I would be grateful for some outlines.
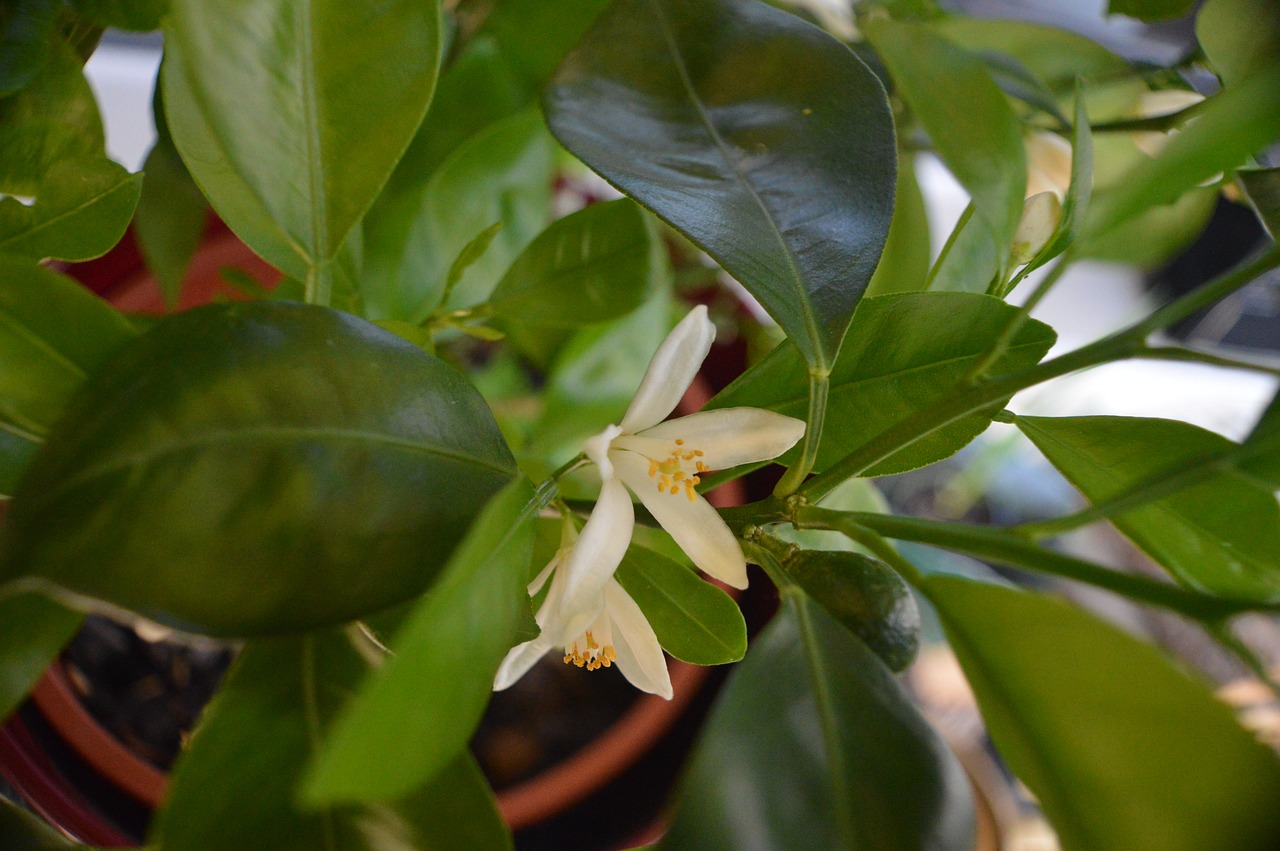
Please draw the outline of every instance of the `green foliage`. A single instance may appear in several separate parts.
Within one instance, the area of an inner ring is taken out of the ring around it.
[[[160,25],[162,16],[168,11],[170,0],[72,0],[73,5],[80,14],[102,27],[114,27],[127,30],[146,31],[157,29]]]
[[[1067,848],[1196,851],[1210,847],[1255,851],[1274,847],[1280,836],[1280,821],[1271,803],[1280,792],[1280,766],[1274,754],[1238,725],[1227,706],[1216,700],[1206,686],[1169,664],[1156,650],[1060,601],[1005,588],[941,576],[930,578],[925,586],[977,696],[994,741],[1015,772],[1035,793]]]
[[[5,718],[19,705],[32,686],[78,629],[82,619],[81,615],[36,593],[13,593],[0,596],[0,718]],[[8,849],[9,845],[6,841],[3,846]]]
[[[1110,0],[1107,11],[1111,14],[1121,14],[1149,21],[1164,20],[1179,17],[1186,14],[1194,5],[1194,0]]]
[[[105,364],[83,387],[20,485],[4,528],[3,553],[6,576],[31,575],[183,629],[226,635],[280,633],[338,623],[409,598],[427,588],[477,511],[513,474],[512,459],[479,395],[457,373],[428,354],[358,319],[317,307],[278,303],[202,307],[164,320]]]
[[[7,851],[56,851],[78,847],[74,843],[46,825],[35,816],[20,809],[3,798],[0,798],[0,842]]]
[[[25,87],[38,75],[48,59],[48,48],[53,34],[59,6],[55,0],[16,0],[0,6],[0,98],[6,97]]]
[[[1238,176],[1245,189],[1246,194],[1271,238],[1274,242],[1280,234],[1280,168],[1240,170]]]
[[[1196,35],[1205,54],[1226,85],[1234,86],[1275,61],[1280,52],[1280,6],[1269,0],[1208,0],[1198,14],[1196,21]]]
[[[681,803],[660,848],[687,851],[733,848],[807,851],[818,848],[923,849],[939,850],[971,848],[974,826],[968,779],[953,755],[921,716],[878,658],[801,592],[786,593],[782,612],[758,639],[720,697],[685,778]]]
[[[744,0],[620,0],[604,12],[558,70],[543,99],[550,127],[562,144],[607,179],[682,232],[740,280],[783,327],[807,362],[819,371],[829,368],[844,336],[850,317],[872,274],[890,224],[895,170],[891,117],[879,81],[845,46],[779,10]]]

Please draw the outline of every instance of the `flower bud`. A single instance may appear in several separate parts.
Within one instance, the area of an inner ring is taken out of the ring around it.
[[[1031,196],[1025,201],[1022,215],[1014,235],[1010,256],[1013,265],[1022,265],[1032,260],[1048,243],[1055,233],[1061,220],[1061,204],[1056,193],[1051,191],[1045,191]]]

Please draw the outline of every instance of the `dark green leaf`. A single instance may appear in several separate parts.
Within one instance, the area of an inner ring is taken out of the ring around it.
[[[1109,0],[1108,9],[1108,14],[1120,14],[1148,21],[1164,20],[1181,16],[1187,13],[1195,4],[1195,0]]]
[[[59,417],[73,391],[116,349],[135,335],[132,328],[123,316],[72,279],[24,261],[0,257],[0,420],[11,426],[10,433],[29,441],[40,438]]]
[[[13,0],[0,6],[0,98],[10,95],[26,86],[39,74],[48,58],[48,49],[61,3],[56,0]]]
[[[27,695],[34,684],[54,660],[79,627],[83,615],[63,607],[38,593],[0,591],[0,721],[8,716]],[[0,846],[8,850],[9,844],[0,841]]]
[[[995,298],[967,293],[914,293],[865,299],[858,310],[847,341],[832,372],[828,414],[817,466],[819,471],[899,422],[955,393],[1009,322],[1016,309]],[[785,343],[714,398],[709,407],[755,406],[768,408],[794,416],[803,416],[806,405],[804,367],[796,352]],[[941,428],[870,469],[867,476],[889,475],[925,465],[953,454],[984,430],[1001,406],[997,404]],[[993,370],[998,374],[1035,365],[1056,339],[1052,329],[1033,320],[1026,324]]]
[[[497,495],[476,521],[430,593],[406,617],[391,646],[393,656],[361,686],[354,699],[337,718],[327,742],[316,755],[302,793],[312,804],[395,799],[423,785],[463,754],[487,704],[499,664],[516,641],[519,627],[530,618],[526,590],[534,535],[532,486],[522,476]]]
[[[644,211],[626,199],[593,205],[554,222],[526,248],[499,282],[488,303],[494,314],[510,323],[530,323],[564,327],[574,327],[613,319],[635,310],[650,294],[655,265],[661,263],[661,246]]]
[[[629,549],[615,577],[644,613],[664,650],[678,659],[698,665],[714,665],[735,662],[741,659],[747,648],[746,624],[737,605],[731,597],[719,588],[699,578],[694,572],[656,552],[634,544]]]
[[[1237,851],[1262,851],[1280,846],[1280,819],[1274,801],[1280,798],[1280,766],[1275,756],[1236,723],[1229,708],[1214,698],[1205,686],[1171,665],[1158,651],[1060,601],[1009,589],[936,575],[926,585],[976,695],[991,734],[1003,757],[1036,795],[1059,834],[1063,847],[1085,851],[1202,851],[1209,848]]]
[[[950,40],[964,48],[987,55],[1002,53],[1013,58],[1051,89],[1062,94],[1070,93],[1079,77],[1088,80],[1112,80],[1132,71],[1127,62],[1098,43],[1075,32],[1032,22],[949,15],[932,22],[931,26]]]
[[[1273,241],[1280,240],[1280,167],[1276,168],[1241,170],[1238,175],[1248,198]]]
[[[159,28],[162,16],[167,12],[170,4],[168,0],[72,0],[74,6],[79,13],[101,26],[137,31],[149,31]]]
[[[1062,126],[1067,126],[1071,123],[1063,113],[1053,91],[1019,60],[1002,52],[985,52],[980,54],[993,80],[1008,96],[1015,98],[1055,119]]]
[[[0,796],[0,846],[7,851],[58,851],[82,847],[64,837],[58,832],[41,821],[38,817],[19,808]]]
[[[42,440],[27,432],[11,424],[0,420],[0,496],[10,497],[14,492],[22,472],[38,450]]]
[[[169,306],[176,306],[187,268],[203,236],[209,210],[208,203],[192,179],[172,143],[160,137],[144,164],[145,179],[136,212],[135,231],[139,246],[149,268],[159,284]]]
[[[1153,206],[1171,203],[1188,190],[1219,173],[1243,165],[1246,158],[1274,141],[1280,134],[1280,61],[1253,74],[1234,88],[1228,88],[1210,98],[1197,111],[1197,117],[1180,130],[1154,159],[1143,159],[1104,194],[1100,192],[1086,224],[1084,237],[1091,242]]]
[[[101,256],[118,242],[133,215],[142,185],[142,175],[129,173],[117,164],[105,159],[63,160],[53,163],[45,173],[36,192],[34,204],[26,205],[13,198],[0,198],[0,253],[37,260],[47,258],[81,261]]]
[[[207,306],[167,317],[119,353],[86,383],[30,467],[14,499],[2,539],[6,574],[35,576],[180,628],[222,635],[277,633],[346,621],[415,596],[429,585],[478,511],[514,473],[513,460],[481,398],[465,380],[441,361],[366,322],[322,308],[275,301]]]
[[[543,99],[549,124],[562,143],[596,171],[681,231],[743,283],[787,332],[808,363],[822,370],[834,360],[854,309],[873,272],[890,225],[896,151],[891,116],[880,82],[844,44],[781,10],[746,0],[619,0],[597,18],[585,39],[559,68]]]
[[[427,786],[396,801],[369,806],[348,805],[307,811],[295,804],[295,788],[345,702],[369,671],[369,654],[378,652],[353,630],[256,641],[245,648],[179,762],[152,836],[162,851],[379,851],[390,848],[419,849],[510,849],[511,841],[483,777],[469,755],[461,755]]]
[[[683,851],[809,851],[841,848],[946,851],[972,848],[974,825],[968,780],[957,761],[874,654],[802,594],[793,590],[785,596],[783,611],[757,639],[721,695],[690,766],[674,821],[660,848]]]
[[[881,561],[857,552],[830,552],[815,550],[800,550],[782,563],[786,574],[835,619],[865,643],[892,671],[901,672],[915,659],[919,641],[920,616],[915,599],[901,577]]]
[[[1003,94],[995,84],[980,58],[940,37],[926,25],[877,19],[867,28],[867,34],[892,75],[894,85],[928,133],[935,151],[972,197],[976,216],[986,227],[1001,268],[1021,214],[1026,178],[1026,158],[1019,124]]]
[[[1231,86],[1240,83],[1254,71],[1262,69],[1280,54],[1280,6],[1272,0],[1207,0],[1200,9],[1196,22],[1196,35],[1205,54],[1225,84]]]
[[[234,0],[216,3],[177,0],[165,20],[164,100],[170,131],[182,158],[220,216],[256,251],[290,275],[301,278],[333,257],[356,222],[367,211],[415,133],[432,97],[439,59],[441,32],[437,2],[398,0],[374,6],[337,0]]]
[[[482,25],[481,35],[493,41],[517,80],[531,97],[537,97],[566,53],[580,40],[592,21],[607,4],[609,0],[506,0],[495,6]]]
[[[894,210],[886,243],[878,265],[866,291],[866,297],[923,290],[926,286],[930,263],[930,235],[923,196],[916,178],[912,155],[906,154],[899,157],[896,181]]]
[[[1280,393],[1277,393],[1244,443],[1244,447],[1256,453],[1251,459],[1239,465],[1241,470],[1264,481],[1276,490],[1280,490]]]
[[[1179,579],[1194,588],[1246,599],[1273,600],[1280,598],[1280,509],[1271,490],[1234,470],[1224,469],[1221,473],[1132,510],[1111,517],[1112,523]],[[1017,424],[1055,466],[1093,503],[1114,499],[1162,472],[1176,471],[1237,448],[1222,436],[1179,421],[1115,417],[1046,418],[1018,417]]]

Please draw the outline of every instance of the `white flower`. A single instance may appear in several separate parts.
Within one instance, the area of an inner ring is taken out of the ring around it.
[[[1028,170],[1025,197],[1029,198],[1045,192],[1054,192],[1060,200],[1065,194],[1071,181],[1072,149],[1070,143],[1057,134],[1047,131],[1036,131],[1027,135],[1024,139]]]
[[[1024,203],[1024,209],[1013,238],[1010,255],[1010,262],[1015,266],[1027,263],[1034,259],[1049,242],[1056,232],[1061,220],[1062,206],[1057,194],[1051,190],[1030,196]]]
[[[594,612],[585,628],[575,635],[566,636],[554,621],[561,609],[566,573],[559,568],[574,550],[579,537],[572,522],[566,518],[563,528],[561,546],[554,557],[529,586],[529,595],[536,595],[550,578],[552,583],[535,619],[542,632],[538,638],[515,647],[506,656],[495,677],[494,690],[502,690],[512,685],[546,654],[558,647],[563,647],[563,662],[592,670],[616,664],[628,681],[641,690],[671,699],[672,688],[661,647],[652,628],[638,606],[615,579],[610,577],[604,587],[598,610]]]
[[[564,646],[566,661],[592,666],[616,662],[633,685],[669,697],[670,688],[658,643],[642,613],[613,577],[629,545],[635,521],[630,489],[700,570],[736,588],[747,587],[745,559],[737,539],[713,507],[695,489],[703,473],[777,457],[801,439],[804,422],[764,409],[736,408],[702,412],[665,422],[692,382],[713,341],[715,328],[699,305],[674,328],[655,353],[633,401],[620,422],[585,442],[585,454],[598,468],[602,482],[599,499],[579,537],[563,545],[559,554],[534,583],[539,588],[552,573],[551,586],[537,617],[542,633],[539,638],[513,649],[501,666],[495,688],[508,686],[553,647]]]

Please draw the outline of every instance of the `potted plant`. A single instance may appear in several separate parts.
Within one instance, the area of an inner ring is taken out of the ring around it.
[[[1271,365],[1164,343],[1161,332],[1280,266],[1274,244],[1120,330],[1053,357],[1054,330],[1030,314],[1078,260],[1102,255],[1155,262],[1195,232],[1187,223],[1227,190],[1276,228],[1275,173],[1256,157],[1280,135],[1280,19],[1258,0],[1113,2],[1111,12],[1147,19],[1194,14],[1199,49],[1175,68],[1137,67],[1082,36],[1042,25],[966,17],[923,2],[862,3],[850,18],[805,17],[755,0],[360,3],[39,0],[4,11],[0,29],[0,206],[0,490],[11,497],[0,532],[0,710],[15,706],[89,611],[236,643],[238,658],[181,755],[146,841],[156,849],[508,848],[512,839],[467,746],[493,691],[517,684],[543,659],[673,698],[665,654],[699,665],[737,663],[686,768],[660,848],[969,848],[974,842],[974,801],[965,772],[898,680],[918,647],[919,599],[930,604],[970,681],[994,743],[1069,848],[1262,849],[1277,845],[1280,763],[1211,692],[1157,649],[1054,594],[928,570],[906,541],[1088,586],[1179,615],[1257,669],[1232,622],[1280,606],[1280,406],[1273,402],[1242,441],[1169,419],[1030,416],[1015,395],[1093,366],[1134,359],[1178,360],[1276,374]],[[869,497],[868,482],[949,458],[991,426],[1029,441],[1089,502],[1080,512],[1011,527],[892,514]],[[52,266],[107,252],[134,216],[146,257],[171,297],[205,224],[205,204],[282,279],[276,288],[144,321],[105,304]],[[106,25],[164,30],[159,139],[142,176],[110,163],[80,63]],[[695,413],[668,419],[722,329],[705,306],[680,303],[682,279],[735,278],[769,322],[736,330],[775,345]],[[972,198],[937,259],[932,258],[911,151],[929,149]],[[1149,579],[1056,548],[1063,533],[1106,521],[1147,553],[1172,581]],[[777,617],[749,643],[741,613],[719,585],[746,587],[748,562],[782,599]],[[781,470],[771,494],[734,508],[712,508],[703,492],[773,462]],[[553,216],[553,190],[591,171],[625,197]],[[61,845],[27,818],[1,809],[5,844]],[[1193,97],[1183,71],[1215,85]]]

